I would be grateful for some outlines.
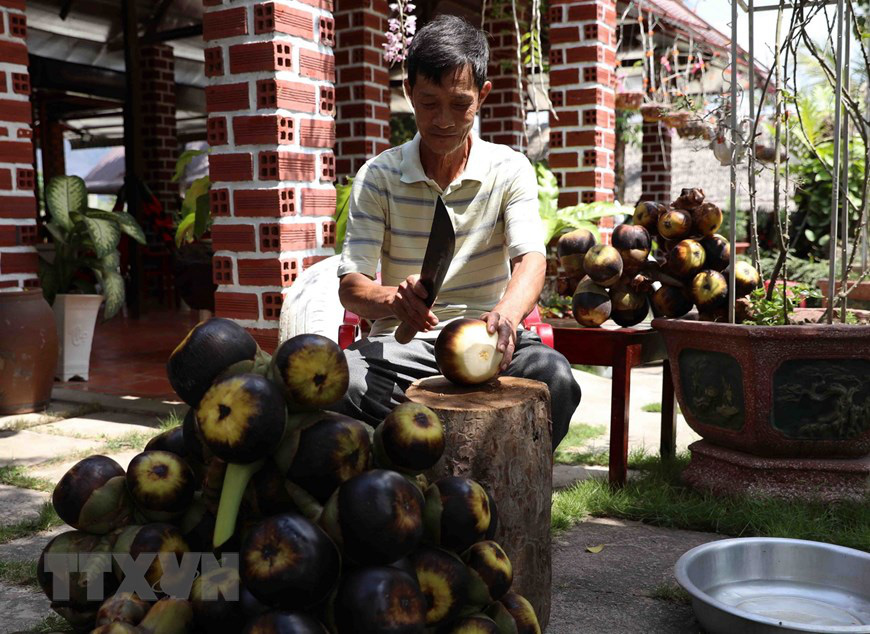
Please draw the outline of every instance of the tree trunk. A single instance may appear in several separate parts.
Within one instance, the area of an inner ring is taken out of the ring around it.
[[[551,596],[551,552],[550,529],[552,486],[552,456],[549,394],[545,383],[507,376],[475,387],[458,387],[440,376],[416,381],[405,393],[410,401],[426,405],[437,413],[445,427],[446,449],[443,457],[426,475],[432,481],[451,475],[469,477],[484,486],[496,502],[499,522],[495,537],[512,562],[514,577],[513,589],[528,599],[535,608],[543,631],[549,620]]]

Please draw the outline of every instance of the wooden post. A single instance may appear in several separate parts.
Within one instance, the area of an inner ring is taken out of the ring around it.
[[[446,449],[443,457],[426,475],[432,481],[451,475],[469,477],[484,486],[495,499],[499,521],[495,539],[507,553],[513,565],[514,577],[513,589],[528,599],[534,607],[543,630],[549,621],[551,581],[551,542],[550,538],[552,483],[552,455],[549,393],[545,383],[507,376],[475,387],[459,387],[439,376],[416,381],[405,393],[410,401],[426,405],[438,414],[446,430]]]

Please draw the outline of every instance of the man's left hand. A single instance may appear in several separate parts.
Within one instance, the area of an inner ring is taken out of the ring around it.
[[[506,316],[495,311],[481,315],[481,319],[487,323],[487,330],[492,334],[498,333],[497,349],[503,353],[503,358],[499,368],[500,372],[506,371],[511,362],[516,344],[516,325]]]

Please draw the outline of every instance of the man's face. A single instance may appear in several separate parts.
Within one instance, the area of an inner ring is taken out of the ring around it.
[[[476,114],[491,89],[491,83],[487,81],[479,92],[477,88],[470,66],[467,65],[445,74],[440,84],[435,83],[422,75],[418,75],[413,90],[408,90],[415,113],[416,122],[424,145],[431,151],[439,155],[447,155],[463,147],[472,128]]]

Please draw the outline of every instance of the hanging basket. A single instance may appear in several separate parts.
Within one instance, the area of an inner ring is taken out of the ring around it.
[[[678,134],[680,138],[691,139],[702,139],[709,140],[713,138],[714,132],[713,127],[702,119],[694,117],[689,119],[686,123],[676,128]]]
[[[642,92],[621,92],[616,94],[615,104],[615,108],[619,110],[636,111],[640,109],[644,96]]]
[[[659,103],[648,103],[641,105],[639,109],[645,122],[652,122],[661,121],[666,114],[671,110],[670,105]]]
[[[666,127],[673,128],[678,130],[689,123],[693,117],[693,112],[686,110],[682,110],[678,111],[666,112],[662,118],[662,122]]]

